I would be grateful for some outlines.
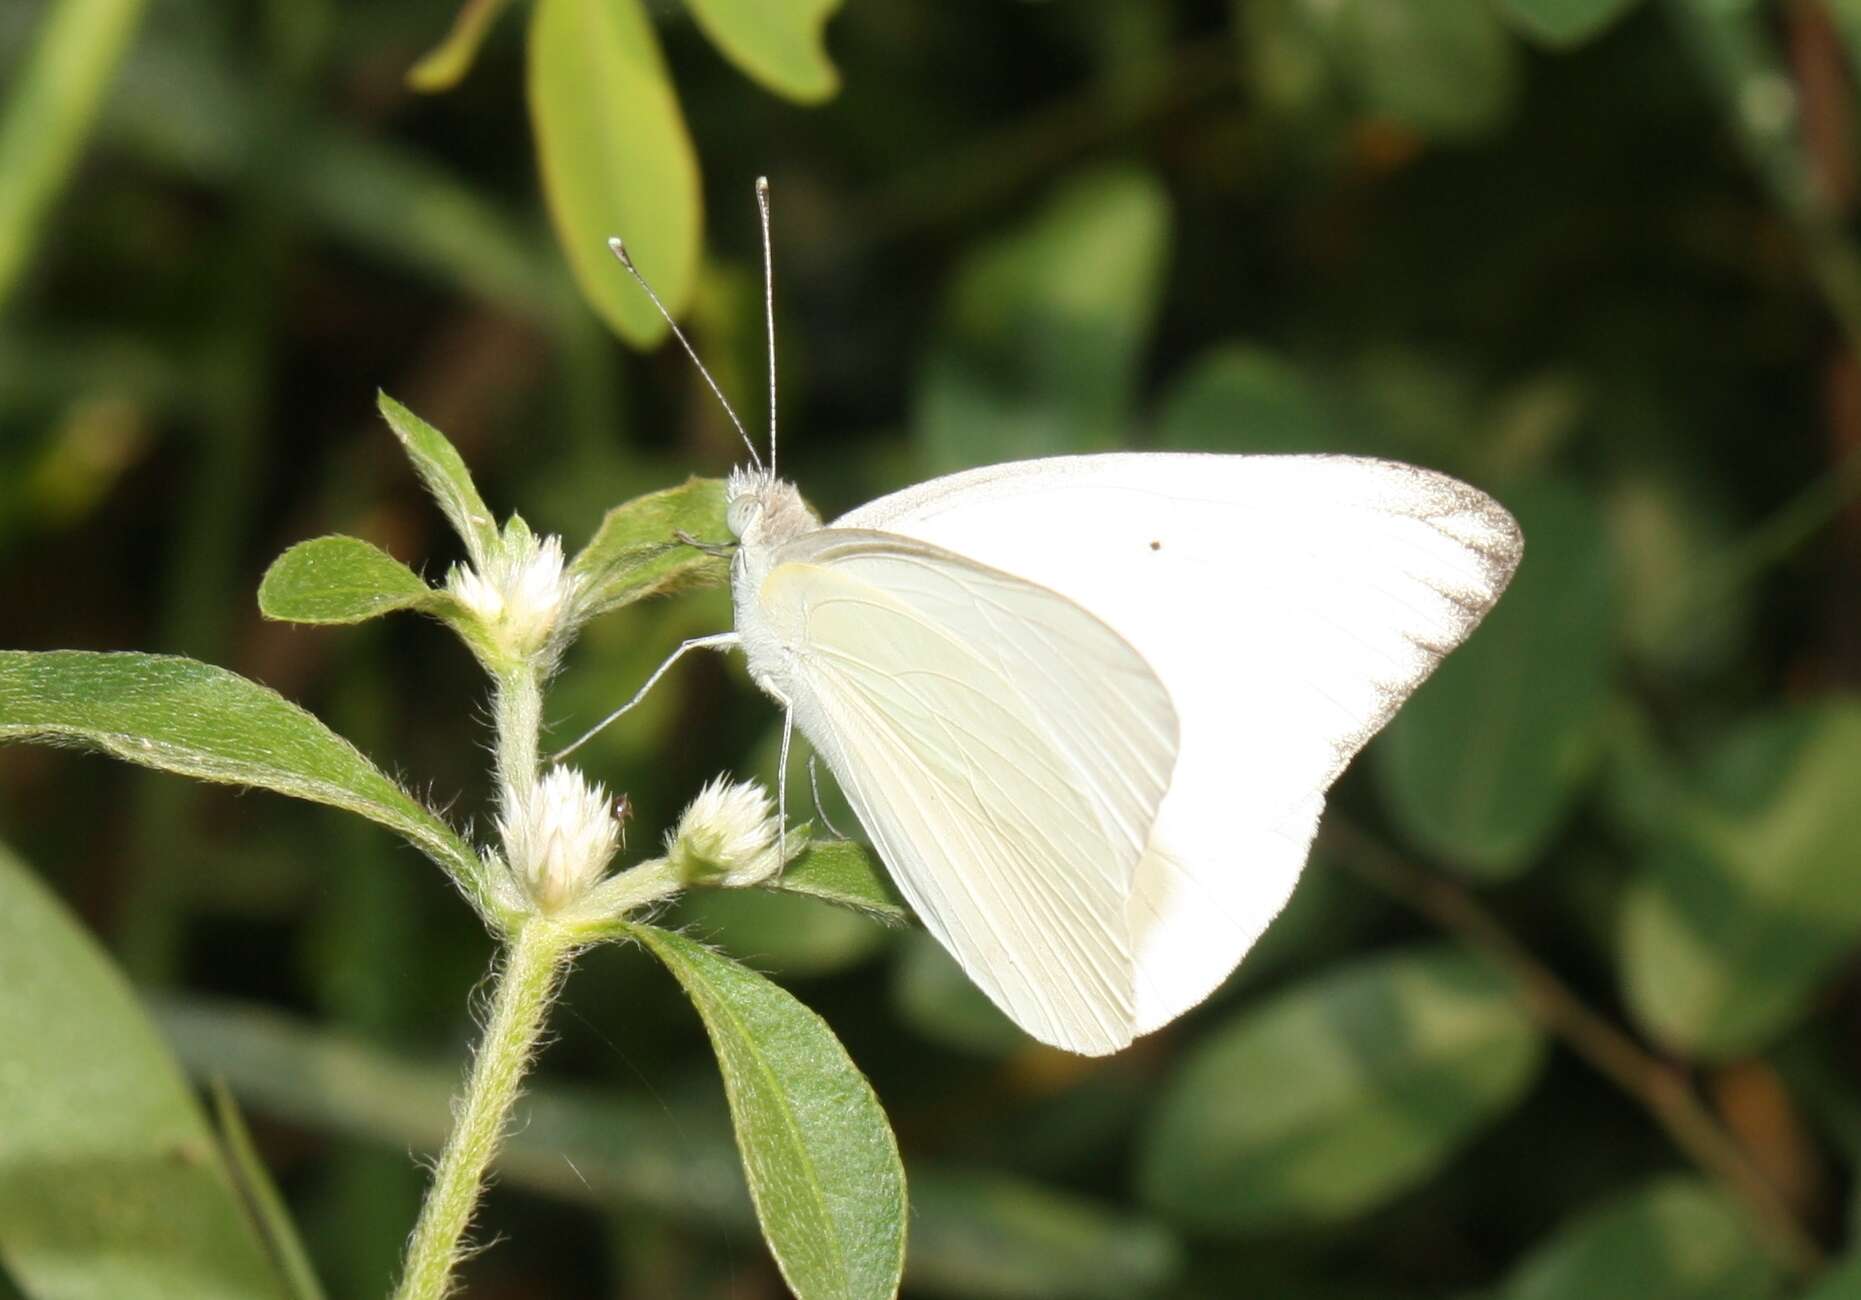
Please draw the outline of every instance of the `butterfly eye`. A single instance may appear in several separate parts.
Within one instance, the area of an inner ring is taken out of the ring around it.
[[[756,497],[746,495],[737,497],[728,503],[726,514],[726,525],[734,537],[741,538],[761,510],[761,503]]]

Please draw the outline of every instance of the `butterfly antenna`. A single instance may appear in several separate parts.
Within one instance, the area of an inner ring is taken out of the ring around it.
[[[750,454],[754,466],[759,472],[763,468],[761,459],[737,414],[683,332],[633,261],[622,239],[610,236],[608,247],[645,292],[691,360],[738,432]]]
[[[755,187],[760,214],[765,276],[765,312],[768,356],[770,473],[773,477],[776,472],[777,456],[776,427],[777,421],[775,341],[775,324],[773,312],[773,278],[770,215],[769,183],[767,177],[758,177]]]

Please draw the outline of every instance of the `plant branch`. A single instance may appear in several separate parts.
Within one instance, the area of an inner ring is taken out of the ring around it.
[[[1474,948],[1518,983],[1528,1010],[1540,1024],[1648,1111],[1679,1149],[1744,1203],[1768,1251],[1795,1275],[1806,1276],[1821,1267],[1824,1252],[1785,1201],[1697,1095],[1682,1069],[1653,1055],[1619,1027],[1583,1002],[1554,972],[1523,946],[1477,898],[1452,880],[1410,864],[1349,823],[1334,818],[1327,823],[1324,840],[1344,866]]]
[[[456,1119],[410,1241],[395,1300],[439,1300],[450,1292],[453,1273],[466,1250],[464,1239],[483,1186],[486,1171],[505,1135],[509,1116],[541,1034],[545,1015],[574,950],[573,941],[548,918],[529,917],[516,929],[503,956],[487,1022],[464,1094],[455,1107]]]

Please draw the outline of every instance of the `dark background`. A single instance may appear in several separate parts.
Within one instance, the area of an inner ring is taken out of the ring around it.
[[[1019,455],[1113,446],[1374,452],[1457,472],[1514,506],[1529,538],[1524,571],[1500,612],[1344,779],[1296,903],[1222,994],[1120,1057],[1090,1062],[1036,1048],[995,1019],[926,940],[785,898],[708,898],[677,915],[820,1010],[873,1081],[903,1144],[916,1196],[908,1295],[1465,1297],[1861,1295],[1843,1254],[1861,1127],[1855,947],[1861,933],[1861,620],[1856,614],[1861,295],[1850,234],[1858,29],[1835,3],[1486,4],[1485,0],[849,1],[827,30],[841,92],[815,107],[785,101],[729,65],[676,3],[649,5],[702,167],[706,235],[690,331],[754,432],[765,426],[754,176],[772,178],[784,469],[827,516],[934,472]],[[253,593],[270,559],[307,536],[358,533],[436,579],[460,553],[373,410],[381,388],[448,432],[493,504],[577,545],[609,505],[734,463],[735,436],[677,350],[630,351],[579,299],[547,220],[525,101],[525,7],[502,15],[462,85],[421,96],[402,78],[452,20],[446,4],[150,1],[59,193],[0,292],[0,638],[8,648],[140,649],[193,655],[255,677],[305,705],[459,820],[486,821],[484,682],[441,627],[411,617],[328,631],[261,622]],[[419,1201],[420,1167],[467,1049],[490,942],[437,872],[379,829],[260,793],[243,796],[48,749],[0,753],[0,836],[51,882],[167,1016],[212,1026],[255,1004],[327,1073],[251,1037],[181,1036],[188,1068],[232,1082],[332,1296],[382,1294]],[[472,1296],[779,1296],[783,1288],[740,1201],[706,1041],[671,981],[637,951],[599,951],[571,979],[534,1092],[566,1108],[525,1132],[546,1154],[505,1173],[484,1210]],[[636,806],[628,860],[647,855],[684,802],[716,771],[770,774],[776,714],[731,661],[687,662],[586,761]],[[722,591],[638,606],[589,628],[548,702],[562,740],[627,696],[679,639],[728,626]],[[0,11],[0,107],[39,21],[54,5]],[[1519,15],[1609,10],[1614,23],[1554,46]],[[409,1062],[398,1110],[363,1065]]]

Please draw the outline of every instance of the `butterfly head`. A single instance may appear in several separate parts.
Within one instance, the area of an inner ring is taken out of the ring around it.
[[[820,518],[805,502],[793,484],[762,470],[733,470],[726,482],[726,524],[732,534],[748,549],[774,546],[822,526]]]

